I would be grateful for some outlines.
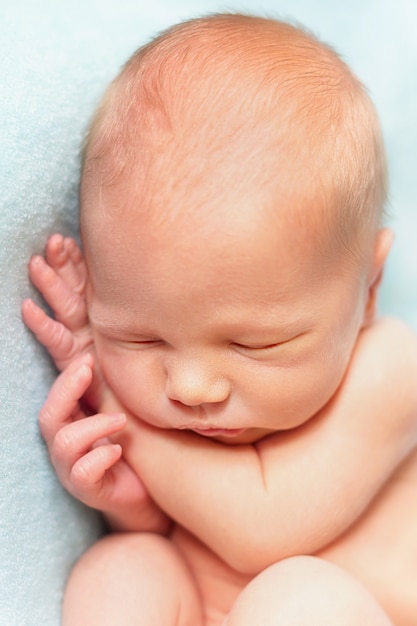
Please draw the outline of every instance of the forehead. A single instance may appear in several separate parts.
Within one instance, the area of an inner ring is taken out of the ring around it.
[[[130,297],[132,307],[136,306],[136,292],[140,292],[142,298],[154,295],[162,290],[165,297],[176,301],[188,299],[224,303],[225,299],[238,300],[240,304],[252,305],[254,300],[266,303],[289,297],[300,289],[308,290],[316,280],[321,279],[330,267],[322,244],[313,233],[316,229],[309,217],[320,209],[313,205],[319,200],[282,192],[272,195],[253,188],[250,194],[236,186],[214,194],[199,203],[193,201],[186,206],[174,197],[167,199],[168,206],[179,204],[169,210],[167,205],[142,208],[139,197],[125,185],[109,189],[99,197],[102,205],[92,208],[83,234],[88,266],[95,290],[108,302],[122,298],[125,303]],[[112,205],[123,207],[119,210]]]
[[[146,148],[137,147],[134,158],[120,171],[113,176],[116,164],[107,156],[92,162],[83,175],[81,191],[81,227],[85,230],[94,230],[103,222],[113,220],[117,229],[138,227],[158,231],[158,237],[173,232],[186,238],[201,230],[233,234],[238,226],[245,229],[260,223],[270,225],[304,230],[307,219],[319,226],[316,234],[325,232],[323,221],[330,222],[333,191],[321,182],[316,165],[312,165],[311,156],[302,153],[302,139],[296,133],[283,135],[265,125],[253,123],[250,128],[235,127],[226,137],[216,137],[187,127],[181,136],[171,132],[162,132],[147,141]]]

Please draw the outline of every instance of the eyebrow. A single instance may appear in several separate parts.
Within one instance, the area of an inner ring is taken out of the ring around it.
[[[145,335],[154,335],[156,332],[141,325],[140,325],[136,322],[124,321],[126,322],[120,321],[116,319],[97,316],[90,316],[90,322],[99,330],[107,330],[116,332],[121,335],[125,334],[126,335],[138,334]]]
[[[294,320],[282,320],[281,323],[269,320],[259,321],[254,323],[253,318],[249,319],[242,319],[235,322],[227,321],[219,324],[223,329],[224,335],[237,335],[246,336],[260,334],[265,336],[280,332],[291,335],[297,336],[306,332],[310,321],[308,317],[297,316]],[[137,319],[133,321],[128,320],[122,321],[113,317],[107,317],[93,316],[89,319],[95,327],[100,331],[110,331],[122,336],[136,336],[153,337],[159,334],[153,326],[153,328]]]

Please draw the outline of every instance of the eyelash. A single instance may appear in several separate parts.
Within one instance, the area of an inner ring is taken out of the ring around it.
[[[257,352],[258,351],[269,351],[280,346],[280,343],[276,343],[265,345],[257,345],[252,346],[239,343],[235,343],[231,345],[233,345],[238,348],[240,349]]]
[[[156,339],[150,339],[148,340],[142,340],[132,341],[131,343],[135,345],[151,345],[164,343],[160,340]]]
[[[121,347],[133,349],[145,348],[154,346],[164,343],[161,341],[156,339],[144,340],[131,340],[114,338],[110,340],[120,345]]]
[[[258,354],[271,352],[282,344],[276,343],[265,345],[248,345],[236,342],[232,342],[229,345],[232,349],[236,349],[236,351],[253,355]],[[163,344],[163,341],[158,339],[151,339],[147,340],[142,340],[130,341],[126,343],[134,348],[134,347],[141,348],[149,348],[158,346]]]

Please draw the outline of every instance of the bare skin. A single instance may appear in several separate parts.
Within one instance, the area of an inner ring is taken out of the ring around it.
[[[185,519],[186,528],[181,522],[182,509],[187,509],[170,478],[165,471],[157,472],[151,458],[165,458],[167,472],[174,466],[179,473],[183,461],[185,473],[189,463],[193,468],[190,477],[200,474],[192,453],[194,440],[200,455],[202,450],[218,452],[215,440],[225,441],[224,437],[205,438],[191,433],[158,429],[132,417],[107,390],[101,394],[106,414],[109,410],[114,417],[89,418],[73,421],[78,399],[85,394],[92,380],[92,358],[88,355],[74,361],[72,354],[69,367],[64,357],[68,350],[67,344],[61,342],[58,323],[48,318],[30,302],[25,302],[23,311],[26,323],[34,330],[42,343],[57,341],[50,349],[64,362],[64,374],[57,380],[41,416],[41,426],[62,481],[70,491],[91,505],[103,510],[117,508],[118,514],[107,512],[108,520],[117,528],[127,530],[139,529],[167,533],[179,551],[166,558],[175,563],[179,553],[183,556],[192,573],[188,583],[184,585],[187,606],[196,607],[195,598],[203,596],[203,624],[220,625],[229,613],[229,623],[246,623],[237,621],[244,605],[244,598],[253,596],[242,594],[250,580],[258,580],[256,575],[238,571],[221,557],[224,548],[214,542],[211,549],[206,546],[207,540],[200,540],[202,530],[194,529],[192,533],[185,529],[194,522]],[[395,624],[407,626],[412,623],[415,608],[412,590],[413,573],[409,558],[412,541],[417,550],[417,543],[414,531],[417,515],[413,510],[410,492],[415,484],[415,453],[410,450],[405,456],[402,465],[398,455],[393,469],[384,481],[378,496],[360,512],[358,519],[343,532],[331,530],[328,538],[311,544],[311,550],[303,550],[300,554],[312,554],[341,566],[356,578],[346,578],[342,587],[347,591],[360,580],[381,603]],[[53,255],[49,249],[49,268],[39,269],[44,262],[40,260],[31,263],[31,272],[34,282],[51,303],[57,292],[60,309],[57,315],[64,319],[73,306],[75,286],[80,284],[84,269],[78,276],[68,252],[67,264],[60,266],[52,261]],[[398,365],[400,357],[410,359],[414,349],[404,353],[405,344],[413,338],[404,327],[396,322],[380,322],[374,326],[368,327],[364,337],[384,338],[385,348]],[[120,490],[116,497],[117,505],[112,504],[112,497],[102,487],[106,485],[120,489],[123,483],[130,484],[129,492],[134,494],[134,508]],[[75,582],[81,569],[80,581],[93,572],[91,555],[87,555],[85,570],[82,561],[74,576]],[[300,561],[293,564],[298,566],[294,580],[301,580],[312,563]],[[71,334],[75,344],[88,335],[82,323]],[[68,613],[73,614],[72,594],[79,594],[78,584],[74,584],[75,592],[70,584],[65,607],[71,607]],[[386,534],[404,539],[387,553]],[[323,590],[334,578],[334,571],[323,568]],[[297,553],[296,542],[294,552],[271,557],[273,561],[284,563]],[[374,623],[389,624],[388,619],[376,608]],[[395,383],[395,402],[404,380],[397,372],[398,378]],[[219,450],[228,454],[237,452],[235,445],[222,445]],[[129,470],[129,482],[122,472],[123,480],[115,481],[124,464]],[[166,480],[174,487],[170,491],[173,497],[164,502]],[[171,574],[178,577],[184,566],[181,558]],[[276,434],[284,441],[291,442],[292,428],[285,434]],[[93,442],[108,436],[109,444],[95,447]],[[273,440],[262,437],[249,445],[264,445]],[[358,478],[351,481],[353,498],[362,469],[358,468]],[[96,551],[103,550],[102,559],[106,559],[107,544],[98,544]],[[359,602],[360,610],[374,606],[372,601]],[[403,396],[409,402],[411,398],[411,388],[405,386]],[[199,609],[193,609],[190,623],[196,624]],[[281,575],[280,571],[271,570],[269,575],[278,581]],[[316,428],[309,432],[320,434],[319,420],[315,417]],[[184,456],[183,436],[185,445],[190,448],[190,457]],[[115,535],[123,545],[129,535]],[[386,338],[392,332],[393,344],[387,346]],[[386,568],[380,568],[381,554],[386,560]],[[169,517],[180,522],[169,528]],[[298,441],[302,441],[302,430],[296,429]],[[155,503],[153,497],[168,515],[164,515]],[[263,572],[275,566],[264,563]],[[341,606],[325,609],[341,612]],[[278,615],[276,607],[270,607],[271,614]],[[171,432],[176,443],[170,448]],[[237,618],[233,617],[232,606],[236,606]],[[412,365],[412,359],[404,362],[404,367]],[[103,383],[97,382],[92,386],[100,389]],[[113,545],[107,558],[111,558],[115,549]],[[352,625],[359,614],[352,613]],[[136,449],[135,441],[141,441],[141,448]],[[358,597],[369,598],[364,590]],[[125,512],[119,505],[122,500],[126,506]],[[87,426],[84,432],[79,426],[84,422]],[[365,398],[360,398],[360,404],[366,406]],[[56,240],[52,239],[50,247],[56,246]],[[364,365],[364,371],[369,371],[369,363]],[[82,301],[83,293],[81,288],[78,296]],[[385,396],[381,406],[387,406]],[[362,338],[361,343],[366,347],[367,342]],[[66,247],[74,244],[66,240]],[[67,405],[62,399],[67,394]],[[119,444],[120,440],[123,450],[123,458]],[[203,456],[200,464],[206,464]],[[164,543],[160,550],[167,549]],[[252,607],[253,599],[247,603]],[[132,508],[137,512],[132,516]],[[336,535],[332,541],[331,533]]]
[[[23,304],[23,319],[62,370],[40,413],[40,427],[59,478],[71,494],[102,512],[113,532],[83,556],[70,576],[63,606],[63,626],[113,623],[167,626],[334,626],[411,626],[417,611],[412,585],[416,578],[417,510],[415,502],[417,427],[417,337],[399,321],[376,318],[377,293],[393,235],[379,225],[384,192],[384,159],[376,113],[358,81],[334,53],[297,29],[268,20],[222,16],[176,30],[131,60],[107,94],[90,133],[81,183],[81,225],[84,259],[72,240],[55,235],[47,245],[45,259],[36,256],[30,265],[31,279],[56,314],[53,321],[29,300]]]

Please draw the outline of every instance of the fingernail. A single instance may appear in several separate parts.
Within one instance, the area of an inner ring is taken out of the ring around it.
[[[55,233],[50,237],[49,241],[55,244],[56,245],[61,244],[63,240],[63,236],[59,233]]]
[[[36,256],[32,258],[32,261],[40,271],[41,272],[45,274],[49,272],[50,271],[50,267],[49,266],[41,255],[36,255]]]
[[[74,371],[73,376],[75,380],[79,380],[83,379],[90,373],[90,369],[86,364],[82,364]]]
[[[126,417],[125,414],[121,413],[117,413],[119,414],[110,414],[109,417],[113,423],[117,423],[116,424],[125,422],[126,421]]]

